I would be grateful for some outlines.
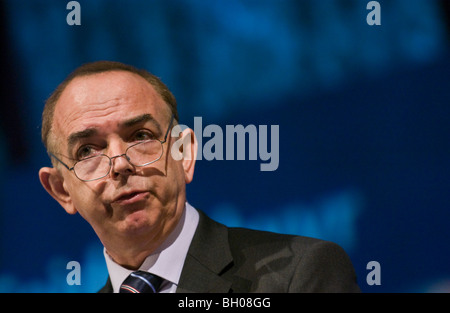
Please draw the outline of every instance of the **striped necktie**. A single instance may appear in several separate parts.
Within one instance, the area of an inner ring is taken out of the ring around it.
[[[125,279],[120,288],[120,293],[157,293],[160,287],[163,280],[161,277],[152,274],[147,272],[140,271],[133,272]]]

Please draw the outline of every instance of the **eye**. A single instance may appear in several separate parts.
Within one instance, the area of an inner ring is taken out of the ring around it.
[[[97,154],[99,154],[98,150],[97,150],[92,146],[87,145],[80,147],[77,151],[76,156],[77,160],[81,160],[86,158],[91,157]]]
[[[155,137],[151,131],[147,130],[140,130],[136,132],[135,132],[131,139],[134,141],[143,141],[155,139]]]

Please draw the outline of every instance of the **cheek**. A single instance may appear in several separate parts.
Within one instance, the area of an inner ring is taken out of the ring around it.
[[[139,174],[151,180],[153,185],[161,192],[164,190],[164,192],[175,192],[179,191],[180,187],[185,185],[185,177],[183,165],[182,161],[176,161],[169,155],[165,153],[161,159],[151,166],[147,168],[142,168]]]
[[[98,219],[106,213],[107,213],[100,199],[101,190],[97,185],[81,182],[81,184],[76,184],[69,186],[72,197],[74,208],[79,212],[82,217],[90,223]]]
[[[184,173],[180,170],[178,165],[171,164],[164,173],[164,175],[156,175],[147,177],[150,181],[151,189],[154,199],[152,205],[159,206],[166,208],[170,208],[174,207],[179,200],[179,197],[184,195],[183,191],[184,185]]]
[[[168,184],[167,182],[167,187],[173,192],[178,193],[183,186],[185,186],[185,179],[183,167],[181,161],[176,161],[170,158],[169,158],[171,161],[168,167],[167,176]]]

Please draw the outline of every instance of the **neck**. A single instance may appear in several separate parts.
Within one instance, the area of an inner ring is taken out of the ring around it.
[[[145,260],[147,256],[151,254],[153,252],[143,251],[139,253],[126,255],[122,254],[116,254],[106,249],[106,253],[110,256],[112,260],[123,267],[128,269],[131,270],[135,270],[139,269],[142,264]]]

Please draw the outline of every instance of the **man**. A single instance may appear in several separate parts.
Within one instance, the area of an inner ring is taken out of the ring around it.
[[[175,99],[166,86],[157,78],[149,73],[121,63],[101,61],[82,65],[64,80],[47,101],[43,113],[42,138],[52,160],[53,167],[43,167],[39,172],[40,181],[49,194],[70,214],[79,213],[93,228],[104,246],[104,251],[109,277],[101,292],[139,292],[136,281],[156,292],[359,292],[354,271],[347,254],[336,244],[316,239],[243,229],[228,228],[210,219],[186,201],[186,186],[193,178],[197,143],[192,129],[170,132],[179,119]],[[179,139],[183,145],[173,145]]]

